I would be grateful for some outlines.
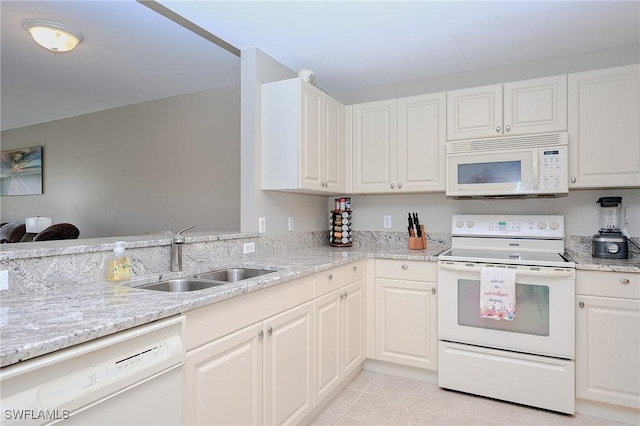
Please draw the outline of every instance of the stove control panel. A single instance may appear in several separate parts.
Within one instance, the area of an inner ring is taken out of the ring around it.
[[[452,235],[459,236],[521,237],[556,238],[564,238],[564,215],[453,215],[452,220]]]

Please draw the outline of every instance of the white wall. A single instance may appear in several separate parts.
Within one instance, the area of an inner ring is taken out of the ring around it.
[[[442,91],[493,84],[588,70],[636,63],[640,62],[640,43],[630,46],[587,52],[573,55],[483,69],[474,70],[407,81],[395,84],[371,87],[359,88],[339,93],[331,93],[331,95],[345,104],[350,104],[437,92]]]
[[[496,200],[458,200],[448,199],[442,194],[392,195],[351,196],[351,203],[353,212],[352,219],[354,230],[379,231],[407,231],[407,213],[417,211],[427,232],[451,232],[451,215],[456,214],[565,214],[566,235],[593,235],[599,228],[596,200],[604,196],[622,196],[624,204],[630,205],[629,224],[624,226],[632,236],[640,236],[640,190],[626,189],[624,190],[590,190],[570,191],[568,197],[552,198]],[[392,229],[383,228],[383,218],[386,214],[392,216]],[[325,204],[327,209],[332,206],[332,199]]]
[[[326,197],[322,196],[285,193],[261,190],[261,141],[260,98],[261,84],[295,77],[296,73],[258,49],[252,48],[241,51],[242,119],[242,217],[241,228],[243,232],[256,232],[258,228],[258,217],[266,217],[266,230],[268,234],[288,232],[287,217],[294,217],[295,232],[323,230],[326,226],[328,212],[325,207]]]
[[[54,223],[69,222],[80,228],[80,238],[111,236],[134,235],[166,230],[176,231],[194,223],[199,231],[239,231],[240,224],[240,87],[236,85],[133,105],[2,132],[2,150],[43,144],[44,195],[2,197],[1,215],[2,221],[24,222],[24,218],[38,215],[51,217]]]

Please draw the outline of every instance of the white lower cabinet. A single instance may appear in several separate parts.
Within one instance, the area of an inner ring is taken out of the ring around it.
[[[437,264],[430,262],[391,260],[376,260],[374,289],[375,293],[375,359],[427,369],[436,370],[438,346],[437,331]]]
[[[272,425],[287,424],[296,424],[313,409],[313,317],[312,312],[313,304],[310,302],[265,321],[264,352],[264,424]]]
[[[576,384],[576,396],[579,401],[596,402],[598,407],[609,406],[631,409],[630,413],[637,423],[640,413],[640,275],[597,271],[577,271],[576,278]],[[619,421],[629,421],[625,417]],[[595,415],[600,413],[588,412]]]
[[[316,364],[315,385],[316,401],[320,401],[333,391],[364,359],[365,341],[365,326],[364,322],[365,306],[364,280],[354,283],[316,299],[314,303],[315,322]]]
[[[185,399],[186,403],[185,421],[186,425],[262,425],[263,388],[263,362],[262,323],[258,323],[225,337],[193,350],[187,355],[185,365]]]
[[[186,402],[185,423],[191,425],[224,425],[295,424],[313,409],[313,330],[312,301],[188,352],[185,363],[186,377],[185,396]]]

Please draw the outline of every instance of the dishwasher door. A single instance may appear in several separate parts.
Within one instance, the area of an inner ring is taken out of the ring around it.
[[[59,423],[69,425],[177,425],[183,422],[183,364],[185,356],[184,335],[184,316],[161,320],[6,367],[0,370],[1,412],[0,425],[45,425]]]

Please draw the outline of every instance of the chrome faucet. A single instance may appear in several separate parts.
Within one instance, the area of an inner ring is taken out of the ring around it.
[[[197,225],[193,225],[180,231],[173,235],[172,243],[171,248],[171,264],[170,271],[175,272],[182,271],[182,247],[185,241],[185,237],[181,234],[184,232],[194,228]]]

